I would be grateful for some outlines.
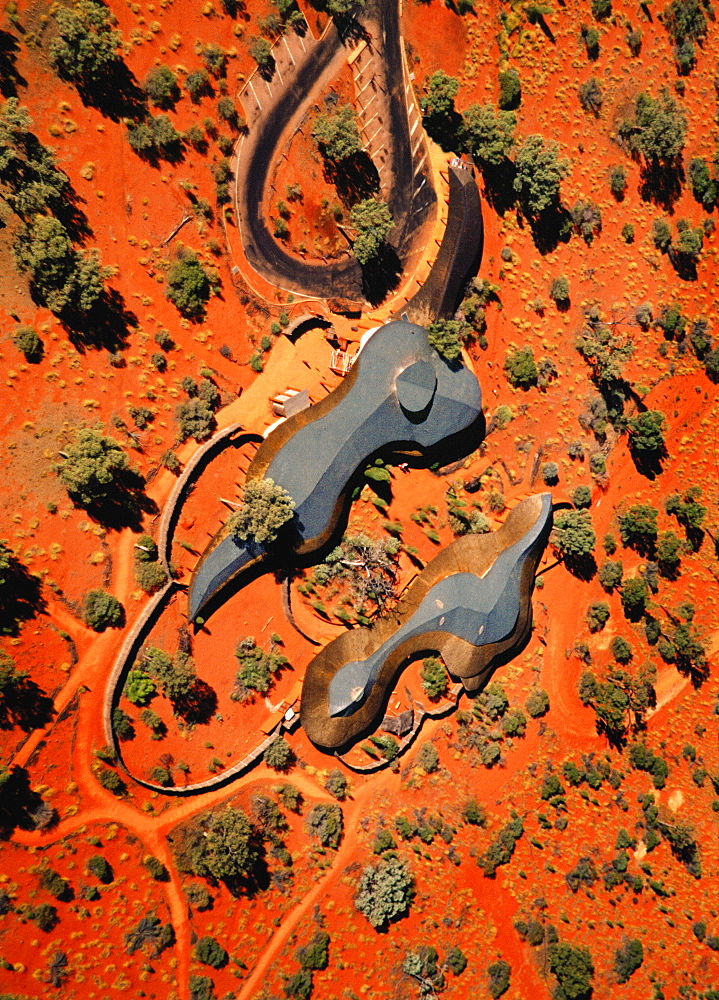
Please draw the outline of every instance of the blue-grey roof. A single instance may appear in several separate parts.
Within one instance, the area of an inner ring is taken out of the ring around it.
[[[399,319],[380,327],[366,342],[356,362],[357,373],[351,389],[328,411],[300,427],[279,449],[264,474],[289,492],[296,504],[295,526],[303,546],[324,535],[336,514],[337,505],[352,475],[369,457],[388,445],[407,444],[428,448],[474,424],[481,412],[481,392],[476,375],[460,363],[447,364],[430,345],[425,328]],[[189,594],[189,614],[193,619],[205,603],[245,565],[264,552],[261,546],[241,544],[228,535],[210,549],[195,571]]]
[[[543,494],[541,514],[527,533],[511,546],[500,553],[490,568],[482,577],[466,572],[451,574],[431,588],[413,615],[384,643],[368,659],[348,662],[332,677],[329,687],[329,712],[331,716],[348,716],[357,711],[366,699],[378,675],[382,665],[391,653],[409,638],[431,632],[447,632],[477,647],[499,642],[509,636],[518,621],[521,600],[520,579],[525,559],[543,533],[552,514],[551,494]]]

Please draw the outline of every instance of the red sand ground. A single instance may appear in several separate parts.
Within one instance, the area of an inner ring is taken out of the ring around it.
[[[42,142],[51,142],[80,196],[104,262],[119,268],[111,282],[137,317],[123,368],[112,368],[104,352],[79,353],[52,315],[34,305],[11,267],[2,268],[3,337],[0,347],[8,405],[2,420],[2,533],[26,567],[42,576],[46,611],[2,646],[56,704],[57,720],[27,736],[18,726],[4,732],[2,762],[27,766],[31,785],[59,811],[59,825],[49,832],[17,831],[2,850],[2,879],[16,906],[50,900],[31,869],[45,859],[73,884],[75,900],[56,903],[61,923],[47,935],[12,912],[0,918],[0,955],[15,965],[0,971],[0,989],[24,996],[57,995],[41,978],[56,950],[68,953],[70,976],[62,995],[100,998],[115,990],[165,998],[186,997],[189,972],[212,976],[217,997],[276,997],[298,966],[293,953],[323,921],[331,937],[329,968],[314,975],[314,997],[411,997],[417,990],[399,971],[406,949],[460,945],[471,962],[461,978],[448,977],[447,996],[487,996],[487,966],[501,955],[513,968],[508,1000],[551,994],[545,949],[522,943],[512,924],[540,913],[567,940],[593,951],[595,998],[650,996],[650,972],[672,998],[681,985],[704,991],[719,981],[716,957],[691,931],[699,918],[716,935],[716,822],[711,781],[699,788],[681,751],[689,743],[710,775],[719,771],[715,736],[716,564],[709,535],[698,553],[684,555],[678,582],[661,581],[658,616],[690,598],[713,676],[697,690],[658,657],[623,615],[619,598],[556,567],[547,569],[534,598],[536,629],[528,649],[498,673],[513,706],[523,704],[535,683],[549,692],[551,711],[520,739],[502,742],[502,764],[489,770],[458,742],[455,718],[425,723],[418,744],[431,739],[440,753],[441,770],[429,776],[413,768],[414,748],[398,771],[351,777],[340,850],[317,854],[300,818],[289,813],[283,838],[294,859],[290,888],[265,887],[250,899],[213,886],[213,909],[189,912],[167,839],[176,824],[215,804],[235,801],[249,811],[253,793],[268,794],[285,779],[301,788],[305,816],[312,803],[332,801],[321,786],[334,761],[313,749],[300,729],[289,737],[299,764],[284,778],[261,766],[226,788],[196,799],[169,800],[131,785],[123,800],[100,788],[93,774],[105,675],[122,641],[119,633],[92,634],[78,618],[78,604],[89,587],[106,586],[124,602],[131,622],[145,600],[132,579],[133,534],[105,531],[72,507],[50,467],[78,424],[96,424],[124,439],[111,423],[117,415],[133,429],[127,406],[148,405],[157,415],[131,456],[144,475],[157,470],[161,453],[174,444],[181,377],[210,366],[224,395],[223,425],[236,418],[261,431],[271,420],[267,399],[303,376],[319,395],[329,348],[301,337],[296,354],[280,336],[258,381],[245,362],[286,303],[259,300],[233,284],[218,209],[212,223],[192,221],[163,246],[189,205],[182,181],[213,202],[212,164],[217,148],[153,169],[129,150],[123,125],[102,117],[50,71],[44,51],[20,44],[18,68],[30,85],[20,90]],[[543,486],[529,477],[536,449],[561,466],[557,499],[591,480],[587,463],[569,460],[565,445],[574,439],[598,447],[576,421],[594,391],[573,344],[586,303],[597,302],[638,345],[625,374],[647,406],[665,413],[670,456],[654,482],[637,473],[621,438],[607,457],[608,484],[593,487],[592,515],[598,539],[617,530],[616,513],[637,500],[658,506],[660,530],[682,531],[663,511],[663,498],[692,481],[703,485],[710,531],[717,527],[717,392],[690,354],[658,354],[662,336],[627,323],[639,303],[678,303],[685,314],[715,320],[716,236],[706,238],[697,282],[683,282],[650,242],[651,222],[664,213],[638,196],[639,169],[612,140],[618,113],[639,90],[676,82],[670,44],[659,22],[646,23],[635,4],[614,0],[614,20],[600,27],[601,57],[591,65],[577,39],[580,23],[591,21],[587,6],[570,0],[547,17],[556,43],[525,23],[509,40],[510,59],[524,85],[517,134],[556,137],[574,168],[562,187],[564,204],[591,197],[602,207],[602,234],[588,249],[576,236],[542,258],[512,210],[502,219],[484,204],[485,251],[481,274],[499,285],[501,304],[488,307],[487,350],[474,352],[489,418],[499,404],[511,406],[515,419],[452,477],[395,474],[388,518],[404,524],[403,541],[426,563],[438,548],[408,515],[430,503],[442,545],[451,539],[443,497],[449,480],[475,477],[491,463],[508,502]],[[584,665],[570,653],[576,641],[587,642],[597,674],[610,663],[609,642],[618,633],[632,643],[635,663],[657,661],[657,710],[648,723],[647,742],[671,767],[659,803],[693,826],[701,849],[703,877],[695,881],[662,844],[646,857],[630,857],[629,871],[650,863],[637,899],[626,889],[570,892],[564,877],[581,856],[591,855],[598,871],[613,858],[618,828],[634,831],[651,781],[601,738],[575,691]],[[205,776],[212,755],[230,763],[251,744],[266,707],[261,699],[246,709],[229,700],[238,638],[280,632],[292,667],[269,694],[273,704],[305,669],[314,649],[285,623],[276,582],[265,576],[224,606],[194,642],[199,674],[217,692],[219,715],[184,737],[162,704],[169,735],[155,744],[141,732],[126,748],[129,765],[147,769],[162,752],[189,760],[192,778]],[[127,64],[140,82],[157,59],[190,71],[201,65],[194,43],[215,41],[229,50],[229,94],[253,71],[246,44],[271,6],[257,0],[234,22],[213,6],[176,2],[112,7],[128,42]],[[419,86],[439,66],[462,78],[457,107],[496,99],[498,4],[477,0],[475,17],[460,18],[438,0],[423,4],[407,1],[402,22]],[[413,866],[417,890],[409,915],[378,936],[352,905],[358,874],[369,861],[377,826],[423,808],[455,827],[456,868],[442,839],[399,847]],[[162,275],[181,241],[219,269],[223,288],[200,325],[184,322],[165,298]],[[544,830],[536,815],[552,811],[538,796],[545,767],[594,753],[622,772],[621,799],[608,786],[567,790],[567,830]],[[241,478],[228,451],[208,469],[182,515],[177,535],[199,552],[226,514],[216,494],[233,499]],[[714,26],[684,87],[689,121],[686,156],[713,157]],[[512,343],[556,359],[560,377],[545,390],[512,391],[501,369]],[[177,943],[157,958],[124,951],[124,933],[150,910],[173,924]],[[510,864],[486,879],[475,863],[514,809],[524,817],[525,833]],[[86,858],[97,851],[111,862],[116,880],[85,908],[79,896]],[[645,963],[626,986],[616,987],[611,966],[623,935],[643,940]],[[193,935],[216,935],[237,961],[216,972],[191,959]],[[18,321],[35,325],[46,344],[45,360],[26,366],[9,339]],[[185,95],[170,116],[179,130],[215,117],[217,94],[194,106]],[[606,102],[599,122],[580,110],[575,87],[593,74],[601,80]],[[571,280],[572,307],[561,314],[548,301],[549,284],[560,273]],[[612,614],[604,630],[591,636],[583,620],[589,602],[607,599]],[[607,172],[620,161],[629,169],[629,189],[619,206],[608,193]],[[176,341],[163,376],[148,362],[161,328]],[[488,809],[486,830],[463,825],[460,808],[473,795]],[[349,522],[380,536],[383,518],[360,500]],[[298,620],[320,638],[345,627],[324,624],[295,597]],[[156,630],[169,650],[183,613],[180,598]],[[284,186],[311,151],[295,142],[277,180]],[[701,222],[702,212],[685,189],[671,218]],[[169,868],[169,882],[154,882],[139,862],[151,852]],[[641,57],[629,58],[624,18],[645,33]],[[161,508],[174,478],[160,471],[148,491]],[[306,206],[329,195],[320,174],[306,186]],[[619,546],[626,577],[638,573],[643,559]],[[19,5],[20,24],[37,32],[40,10]],[[186,580],[193,556],[176,545],[173,554]],[[636,242],[627,247],[619,233],[628,220],[636,225]],[[647,879],[663,880],[674,895],[658,896]],[[13,226],[0,233],[5,260]],[[178,450],[185,461],[196,447],[190,441]],[[323,17],[312,14],[312,30],[322,31]],[[236,363],[219,355],[227,343]]]

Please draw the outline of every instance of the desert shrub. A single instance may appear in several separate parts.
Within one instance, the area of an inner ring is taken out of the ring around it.
[[[458,946],[449,949],[443,963],[443,967],[453,973],[453,975],[458,976],[464,972],[467,966],[467,959],[465,955]]]
[[[199,911],[205,911],[211,908],[213,904],[213,898],[210,894],[206,886],[198,883],[189,883],[184,886],[184,892],[186,897],[193,908]]]
[[[295,953],[295,956],[301,967],[306,970],[317,971],[327,968],[329,956],[328,951],[330,941],[330,937],[328,933],[324,931],[317,931],[308,944],[297,949]]]
[[[348,783],[346,777],[343,772],[336,768],[330,771],[327,776],[324,787],[334,797],[339,801],[344,801],[347,794]]]
[[[124,794],[125,788],[125,784],[117,773],[109,768],[101,767],[95,772],[97,780],[103,788],[110,791],[118,796]]]
[[[589,487],[584,485],[579,485],[572,492],[571,498],[575,507],[579,509],[585,509],[591,507],[591,491]]]
[[[568,279],[564,276],[560,276],[553,279],[549,293],[551,299],[561,306],[569,302],[570,295],[570,287]]]
[[[21,352],[29,363],[38,363],[42,358],[44,350],[42,341],[34,329],[28,326],[20,326],[15,331],[12,337],[13,343],[17,350]]]
[[[263,759],[266,765],[277,771],[286,771],[294,759],[294,755],[290,745],[282,736],[277,736],[273,742],[268,746],[263,755]]]
[[[112,868],[108,861],[101,855],[92,855],[88,860],[86,864],[87,869],[103,884],[108,884],[113,881],[114,876]]]
[[[179,437],[183,441],[192,436],[198,441],[204,440],[211,435],[216,425],[213,410],[203,398],[196,397],[180,403],[176,409]]]
[[[53,869],[49,867],[41,869],[40,878],[40,887],[59,900],[66,900],[72,898],[72,890],[69,882],[61,876]]]
[[[580,31],[580,36],[585,45],[587,56],[592,61],[596,60],[599,55],[599,42],[600,38],[598,30],[593,26],[582,25]]]
[[[152,855],[148,855],[142,859],[142,865],[151,877],[157,881],[169,881],[169,874],[164,864],[157,858]]]
[[[559,479],[559,468],[556,462],[544,462],[541,467],[541,474],[543,481],[546,485],[556,485]]]
[[[533,718],[538,718],[545,714],[549,709],[549,697],[546,691],[540,688],[536,688],[532,690],[525,703],[525,707],[529,715]]]
[[[318,804],[311,809],[307,817],[307,828],[310,835],[317,837],[323,847],[337,848],[341,840],[343,831],[343,813],[339,805]]]
[[[462,817],[467,824],[471,825],[483,827],[486,823],[486,813],[483,807],[474,799],[469,799],[464,805],[462,811]]]
[[[25,911],[25,915],[28,919],[32,920],[41,931],[48,933],[59,923],[59,919],[56,907],[50,904],[42,903],[35,907],[31,907]]]
[[[574,203],[571,213],[573,223],[576,231],[585,241],[589,245],[593,242],[594,238],[598,236],[601,231],[601,210],[597,204],[589,200],[580,200]]]
[[[513,351],[505,358],[504,369],[506,376],[511,385],[516,388],[528,389],[537,384],[538,372],[533,352],[530,346]]]
[[[447,673],[441,660],[436,657],[427,657],[423,661],[420,675],[423,689],[430,699],[434,701],[445,695],[449,686],[449,679]]]
[[[498,867],[506,864],[510,861],[515,849],[516,842],[522,836],[524,829],[521,817],[514,815],[511,821],[503,827],[495,840],[491,843],[486,851],[478,858],[477,862],[487,877],[494,877]]]
[[[598,117],[603,103],[603,95],[600,84],[596,77],[592,76],[590,79],[579,85],[578,92],[579,101],[584,110],[592,111]]]
[[[652,552],[658,535],[657,522],[658,511],[652,506],[645,504],[635,504],[618,516],[620,535],[623,544],[633,548],[642,555],[647,555]]]
[[[215,997],[213,980],[209,977],[205,976],[199,976],[194,974],[189,977],[189,982],[190,1000],[211,1000]]]
[[[602,564],[599,570],[598,578],[600,583],[605,590],[610,591],[619,586],[622,580],[623,572],[623,566],[621,562],[609,560]]]
[[[648,587],[644,579],[638,577],[628,579],[623,582],[621,586],[620,593],[623,609],[626,616],[630,621],[638,621],[644,612],[649,595]]]
[[[424,769],[427,773],[432,773],[437,770],[439,763],[439,756],[435,747],[430,743],[424,743],[420,749],[417,759],[418,765]]]
[[[363,871],[358,884],[358,892],[354,902],[356,909],[364,915],[375,929],[383,928],[391,921],[407,913],[413,894],[414,881],[407,863],[397,858],[387,858],[366,867]]]
[[[178,845],[178,862],[182,870],[189,870],[201,877],[223,880],[233,880],[251,875],[259,856],[257,838],[244,811],[238,808],[229,806],[220,810],[206,814],[183,831],[184,835]]]

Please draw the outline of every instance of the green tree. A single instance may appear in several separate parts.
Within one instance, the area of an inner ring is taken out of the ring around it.
[[[596,601],[591,604],[588,609],[586,615],[586,620],[591,632],[597,632],[602,630],[610,616],[610,612],[608,604],[602,601]]]
[[[189,976],[189,982],[190,1000],[211,1000],[215,997],[213,980],[209,977],[205,976],[199,976],[194,974]]]
[[[181,701],[188,696],[196,684],[197,676],[194,661],[188,654],[178,652],[174,658],[156,647],[147,647],[140,662],[140,669],[147,675],[152,678],[160,692],[173,702]]]
[[[330,942],[330,937],[328,933],[324,931],[317,931],[313,936],[308,944],[297,949],[295,953],[295,956],[303,970],[319,971],[327,968],[329,957],[328,951]]]
[[[665,419],[661,411],[649,410],[641,413],[636,417],[629,420],[628,425],[630,446],[639,458],[661,455],[665,452],[665,444],[662,432],[665,425]]]
[[[624,941],[622,945],[617,950],[615,954],[614,965],[614,971],[617,977],[617,982],[621,984],[626,983],[636,970],[642,965],[644,956],[642,942],[637,939],[630,939]]]
[[[588,59],[594,61],[598,58],[600,46],[599,45],[600,38],[598,30],[593,26],[589,26],[582,24],[580,32],[580,36],[585,45]]]
[[[623,609],[626,616],[630,621],[637,621],[643,615],[649,595],[648,587],[644,579],[638,577],[625,580],[621,586],[620,593]]]
[[[91,855],[86,864],[87,869],[103,884],[108,884],[112,882],[114,877],[112,868],[108,861],[101,855]]]
[[[460,320],[450,319],[439,319],[430,323],[427,327],[428,340],[431,346],[436,350],[439,355],[449,361],[453,361],[460,357],[463,342],[469,331],[466,323]]]
[[[512,386],[526,390],[538,383],[538,371],[533,352],[531,347],[525,347],[513,351],[507,355],[504,364],[505,375]]]
[[[500,71],[498,76],[499,88],[498,104],[500,109],[504,111],[511,111],[517,108],[521,101],[522,93],[520,76],[516,69],[511,69]]]
[[[415,951],[407,952],[402,967],[403,972],[419,982],[420,995],[435,995],[435,991],[443,988],[445,984],[444,976],[438,966],[438,955],[436,949],[432,946],[421,946]]]
[[[86,624],[95,631],[100,632],[104,631],[108,628],[119,628],[123,626],[125,621],[125,615],[123,606],[117,598],[102,589],[92,589],[86,593],[83,603],[83,617]]]
[[[101,266],[98,253],[94,250],[80,251],[73,249],[69,234],[59,219],[44,215],[37,215],[20,230],[13,246],[13,253],[18,270],[29,273],[33,291],[39,301],[56,314],[69,309],[87,314],[102,294],[104,289],[104,281],[112,271]]]
[[[555,994],[557,1000],[581,1000],[588,998],[591,994],[594,971],[591,955],[588,949],[581,947],[574,947],[568,944],[559,943],[549,946],[548,953],[550,970],[557,980],[557,987]]]
[[[514,131],[516,124],[516,115],[511,112],[497,110],[491,103],[483,106],[473,102],[466,110],[463,117],[463,136],[465,148],[469,151],[482,168],[499,167],[507,157],[514,143]]]
[[[497,1000],[509,989],[511,978],[511,966],[503,960],[499,960],[488,967],[487,972],[489,978],[488,989],[489,994],[492,1000]]]
[[[656,548],[657,561],[660,574],[669,579],[675,579],[678,573],[681,560],[682,544],[679,538],[671,531],[659,533]]]
[[[623,365],[634,352],[634,345],[630,338],[614,333],[612,328],[601,323],[591,323],[581,332],[576,341],[576,348],[590,367],[592,378],[600,389],[610,388],[623,379]]]
[[[455,946],[448,950],[443,966],[457,976],[461,975],[465,970],[467,966],[467,958],[459,947]]]
[[[50,43],[50,61],[59,75],[76,83],[87,85],[93,84],[97,85],[106,83],[109,73],[119,62],[118,49],[122,40],[121,32],[114,28],[115,17],[105,5],[95,0],[77,0],[73,7],[59,7],[53,12],[57,28],[57,34]]]
[[[144,706],[154,697],[156,690],[154,681],[143,671],[137,668],[133,668],[128,674],[124,692],[128,700],[132,703],[139,706]]]
[[[440,69],[434,72],[425,83],[425,94],[422,99],[421,104],[424,115],[428,117],[444,117],[454,112],[454,102],[459,90],[459,80],[449,75]]]
[[[150,70],[144,85],[144,89],[150,100],[155,105],[165,109],[173,107],[180,97],[180,93],[177,83],[177,77],[169,67],[163,64]]]
[[[570,173],[569,159],[559,157],[559,148],[556,142],[545,140],[541,135],[530,135],[519,147],[515,160],[516,174],[514,181],[514,189],[526,214],[530,216],[536,216],[548,209],[556,208],[560,199],[560,181]]]
[[[566,559],[572,560],[585,558],[593,552],[596,542],[596,537],[590,513],[586,510],[569,510],[558,512],[554,520],[554,527],[552,535],[552,541],[560,554]]]
[[[573,206],[571,212],[572,220],[576,231],[585,241],[589,246],[595,238],[601,231],[601,212],[599,206],[590,200],[579,199]]]
[[[706,211],[711,211],[717,199],[718,191],[716,180],[711,178],[706,161],[701,158],[693,158],[689,165],[689,177],[693,198],[703,206]]]
[[[229,806],[220,811],[209,813],[191,833],[189,848],[189,860],[192,870],[199,876],[224,880],[242,877],[251,874],[259,856],[256,838],[246,814],[241,809]]]
[[[227,964],[229,957],[227,952],[216,939],[210,936],[204,936],[199,938],[195,945],[193,954],[196,961],[198,961],[215,969],[219,969],[223,967]]]
[[[661,14],[660,18],[675,45],[675,56],[679,72],[684,74],[689,72],[695,62],[695,42],[702,43],[708,30],[708,19],[713,19],[713,12],[711,4],[708,0],[672,0]]]
[[[423,660],[421,671],[421,679],[423,689],[429,698],[434,701],[445,695],[448,689],[449,683],[449,679],[446,671],[440,659],[436,657],[428,657]]]
[[[81,429],[76,432],[75,441],[67,451],[67,459],[53,467],[72,498],[85,506],[104,500],[116,493],[129,466],[128,459],[118,442],[112,438],[103,436],[90,429]]]
[[[350,222],[357,234],[353,243],[353,252],[360,264],[365,265],[377,256],[394,224],[387,204],[374,198],[370,198],[357,203],[350,211]]]
[[[623,199],[627,188],[627,177],[626,170],[623,165],[616,165],[611,170],[609,180],[609,187],[612,194],[619,202]]]
[[[663,90],[657,99],[642,91],[636,99],[633,117],[622,122],[619,128],[619,134],[633,152],[640,153],[647,160],[656,163],[666,163],[674,160],[681,155],[685,142],[687,125],[685,113],[667,91]]]
[[[395,857],[381,859],[376,865],[369,865],[364,869],[360,878],[354,904],[376,930],[383,928],[391,921],[405,914],[409,907],[413,895],[414,881],[407,862]]]
[[[22,685],[28,675],[27,673],[16,669],[14,660],[0,649],[0,706],[7,698],[7,696],[18,690]]]
[[[357,153],[362,147],[361,137],[355,111],[351,104],[345,103],[335,107],[331,112],[321,114],[316,117],[312,132],[312,136],[324,157],[334,162],[340,162]]]
[[[276,541],[282,529],[290,523],[294,515],[295,503],[289,493],[270,478],[251,480],[245,484],[241,507],[228,518],[227,526],[232,535],[242,541],[265,545],[270,545]]]
[[[274,63],[271,44],[265,37],[256,37],[251,42],[249,48],[249,53],[251,57],[257,64],[260,70],[268,70],[272,67]]]
[[[657,538],[658,531],[657,526],[658,511],[650,505],[644,504],[634,504],[618,517],[620,534],[621,539],[624,545],[631,547],[641,554],[646,555],[653,551]]]
[[[193,254],[186,253],[183,257],[172,265],[167,274],[167,296],[184,317],[192,319],[200,319],[203,315],[212,290],[210,276]]]

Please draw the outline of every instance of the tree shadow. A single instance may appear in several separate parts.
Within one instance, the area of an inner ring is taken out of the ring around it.
[[[16,684],[6,689],[0,702],[0,729],[11,729],[16,725],[26,733],[45,726],[52,720],[54,714],[54,707],[52,699],[31,679],[26,678]]]
[[[351,206],[376,194],[380,188],[380,180],[376,167],[367,153],[361,150],[339,162],[326,160],[324,166],[324,174],[327,181],[335,186],[339,198],[345,206]]]
[[[147,97],[144,91],[139,85],[134,75],[122,60],[118,59],[109,66],[101,87],[94,83],[79,82],[76,87],[84,105],[97,109],[100,113],[114,121],[118,122],[125,118],[136,120],[143,118],[147,111]]]
[[[571,214],[561,204],[546,209],[537,215],[528,219],[534,243],[539,252],[544,256],[554,251],[561,242],[566,243],[570,241],[573,225]]]
[[[645,160],[640,170],[640,185],[639,189],[642,200],[655,204],[669,213],[673,213],[674,205],[681,196],[686,174],[680,157],[669,161]]]
[[[207,724],[215,713],[217,709],[218,700],[215,692],[209,684],[198,677],[189,693],[184,697],[173,704],[179,714],[187,724]]]
[[[697,271],[697,258],[692,254],[688,254],[679,252],[670,247],[668,250],[668,255],[671,263],[675,271],[680,278],[685,281],[696,281],[698,276]]]
[[[425,115],[422,122],[427,133],[445,152],[459,152],[462,147],[463,116],[452,107],[449,111],[442,113],[436,113]]]
[[[630,450],[635,467],[640,474],[652,482],[663,471],[662,460],[667,457],[666,449],[659,451],[648,453],[643,453],[639,452],[630,446]]]
[[[516,174],[515,166],[510,159],[504,158],[500,164],[496,166],[482,165],[482,173],[485,184],[485,197],[489,204],[499,215],[504,216],[516,203],[516,193],[514,189],[514,181]]]
[[[0,31],[0,93],[5,97],[16,97],[18,86],[27,87],[27,81],[18,71],[15,65],[19,48],[18,40],[8,32]]]
[[[362,279],[363,293],[372,306],[378,305],[387,297],[388,293],[397,287],[400,281],[403,269],[402,264],[395,248],[386,243],[381,245],[377,254],[366,264],[362,268]]]
[[[136,532],[141,532],[143,515],[158,513],[158,508],[156,502],[144,494],[145,480],[140,474],[130,468],[121,472],[115,481],[112,494],[102,499],[89,504],[84,504],[77,495],[67,491],[75,506],[85,510],[88,516],[110,530],[121,530],[129,528]]]
[[[28,572],[25,566],[10,555],[8,568],[4,571],[4,583],[0,588],[0,634],[14,636],[18,634],[20,624],[31,619],[46,611],[46,603],[42,593],[42,586],[40,580]]]
[[[594,554],[590,554],[582,556],[572,556],[565,554],[563,558],[564,565],[572,575],[585,582],[591,581],[597,571],[597,566]]]
[[[13,766],[10,772],[2,775],[3,780],[0,786],[0,839],[8,840],[16,828],[28,831],[46,828],[57,820],[57,814],[52,807],[48,810],[48,805],[37,792],[31,789],[29,772],[24,768]]]
[[[72,344],[79,353],[85,353],[86,348],[105,349],[112,354],[127,348],[130,328],[135,329],[140,325],[136,314],[126,307],[123,296],[114,288],[105,288],[99,298],[87,313],[69,309],[63,310],[60,317]]]

